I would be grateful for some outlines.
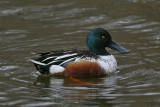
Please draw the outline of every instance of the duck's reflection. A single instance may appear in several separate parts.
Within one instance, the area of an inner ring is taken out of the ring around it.
[[[116,87],[117,78],[118,78],[116,74],[114,74],[114,75],[98,77],[90,78],[80,78],[60,77],[46,76],[42,76],[42,75],[37,77],[37,82],[36,80],[35,85],[41,87],[40,92],[41,95],[43,93],[44,96],[47,96],[55,99],[57,98],[66,101],[74,101],[76,102],[89,101],[93,102],[98,101],[101,99],[111,100],[115,98],[116,97],[111,97],[111,95],[109,95],[115,91],[114,87]],[[97,99],[99,100],[96,100]]]

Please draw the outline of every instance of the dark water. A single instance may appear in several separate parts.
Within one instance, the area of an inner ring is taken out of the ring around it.
[[[160,0],[87,0],[83,1],[77,0],[1,0],[0,3],[0,106],[20,106],[24,107],[41,106],[60,106],[69,107],[73,106],[80,107],[86,107],[90,106],[95,107],[99,106],[106,107],[160,107],[160,28]],[[97,78],[81,79],[81,81],[92,83],[90,85],[77,83],[68,78],[62,78],[42,76],[37,77],[35,67],[27,60],[35,57],[30,52],[44,52],[52,50],[74,48],[86,49],[85,39],[88,32],[97,27],[108,29],[115,41],[131,51],[131,53],[127,55],[122,55],[114,51],[109,50],[117,59],[119,67],[118,73],[107,76]]]

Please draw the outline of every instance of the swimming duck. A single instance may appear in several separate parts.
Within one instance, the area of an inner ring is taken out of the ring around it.
[[[33,59],[29,60],[34,64],[36,68],[41,74],[54,75],[59,75],[75,77],[91,77],[105,75],[113,72],[116,71],[117,65],[117,63],[115,57],[106,50],[105,48],[108,47],[114,50],[118,51],[123,54],[129,53],[129,50],[126,49],[121,46],[114,41],[112,39],[108,31],[101,28],[97,28],[89,32],[89,33],[86,40],[89,50],[88,51],[82,50],[75,50],[77,49],[71,50],[64,50],[54,51],[43,53],[38,53],[38,54],[40,57],[36,59],[32,60]]]

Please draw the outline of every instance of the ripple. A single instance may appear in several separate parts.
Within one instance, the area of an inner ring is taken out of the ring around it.
[[[14,77],[10,79],[20,82],[27,83],[32,83],[29,81],[16,78],[15,79]]]
[[[121,69],[134,67],[140,65],[147,64],[141,61],[138,61],[138,62],[134,64],[130,64],[120,65],[119,66]]]
[[[124,28],[126,28],[127,28],[127,26],[131,25],[129,24],[140,23],[147,21],[146,20],[138,16],[128,16],[126,17],[114,19],[110,19],[109,17],[104,19],[107,21],[106,22],[105,25],[103,22],[102,24],[98,26],[99,28],[99,26],[103,28],[112,29],[121,28],[122,29],[123,27],[123,29],[128,30]]]
[[[5,97],[0,97],[0,101],[5,101],[9,99]]]
[[[70,6],[75,4],[75,2],[72,2],[68,3],[64,3],[62,5],[62,3],[55,6],[59,8],[66,7]]]
[[[158,25],[160,23],[156,22],[146,22],[148,23],[137,24],[124,27],[122,28],[133,29],[137,29],[146,27],[151,26]]]
[[[19,66],[11,65],[9,66],[4,66],[0,67],[0,70],[5,71],[3,70],[8,70],[15,69],[19,68]]]
[[[29,104],[22,105],[22,107],[33,107],[38,106],[39,107],[44,106],[48,106],[57,104],[58,103],[49,102],[45,101],[47,102],[42,102],[36,103],[38,102],[33,102]]]
[[[14,8],[16,9],[12,8],[14,9],[1,10],[0,12],[0,16],[5,16],[18,14],[18,13],[22,12],[23,9],[21,8]]]
[[[25,30],[21,30],[17,29],[16,30],[14,29],[10,29],[12,30],[8,30],[2,31],[1,30],[0,35],[3,35],[0,37],[0,41],[4,41],[1,43],[5,44],[6,48],[7,46],[11,46],[14,45],[18,43],[18,40],[22,41],[20,39],[26,38],[26,34],[30,33],[29,32]],[[14,43],[11,45],[6,45],[6,43],[9,44],[10,43]],[[2,46],[1,48],[3,48]]]
[[[13,105],[20,104],[26,101],[27,100],[13,100],[15,101],[11,101],[4,103],[6,102],[0,103],[2,105]]]
[[[22,89],[24,92],[24,90],[29,88],[24,87],[17,87],[19,88],[15,87],[17,88],[13,88],[10,90],[7,91],[19,91],[19,93]]]
[[[29,33],[29,32],[25,30],[21,30],[15,29],[17,30],[11,29],[13,30],[8,30],[0,32],[0,34],[4,35],[13,34],[25,33]]]
[[[69,32],[65,32],[64,35],[68,35],[80,33],[87,32],[86,30],[77,30],[79,31]],[[81,37],[80,36],[80,38],[81,38]],[[82,38],[83,38],[83,37],[82,36]]]
[[[0,95],[6,95],[6,92],[0,92]]]
[[[68,26],[88,25],[88,24],[99,23],[101,21],[105,19],[106,19],[106,16],[105,15],[100,15],[100,16],[91,16],[91,17],[83,18],[79,20],[73,20],[71,22],[66,22],[65,24],[59,26],[66,26],[67,25]],[[72,23],[71,23],[72,22]]]
[[[160,53],[150,53],[145,56],[153,56],[151,57],[156,56],[158,56],[156,57],[160,56]]]
[[[140,84],[142,85],[137,85],[129,86],[126,88],[139,88],[153,86],[150,84]]]
[[[84,12],[95,10],[95,8],[73,8],[75,9],[71,9],[69,10],[56,12],[56,14],[54,18],[54,20],[60,20],[74,17],[79,16],[83,13],[86,13]],[[68,22],[68,21],[67,20],[67,22]]]
[[[142,33],[148,32],[152,32],[156,30],[154,27],[155,26],[160,24],[157,22],[145,22],[147,23],[143,23],[139,24],[140,23],[133,25],[131,25],[123,27],[121,27],[127,30],[125,31],[129,31],[133,33],[140,33],[144,32]],[[150,28],[147,27],[152,27]]]
[[[160,93],[157,93],[152,92],[148,93],[143,94],[149,96],[156,95],[160,95]]]

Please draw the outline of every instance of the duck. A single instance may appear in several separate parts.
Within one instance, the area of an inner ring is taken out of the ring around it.
[[[94,29],[88,33],[86,40],[87,46],[89,50],[69,49],[63,50],[59,50],[41,53],[37,53],[38,57],[39,58],[29,60],[33,63],[37,70],[38,72],[39,70],[40,74],[48,75],[52,75],[70,77],[95,77],[109,74],[115,72],[117,68],[117,62],[114,56],[107,51],[106,48],[107,47],[111,49],[115,50],[121,53],[122,54],[126,54],[130,51],[121,46],[113,40],[109,32],[106,30],[102,28],[96,28]]]

